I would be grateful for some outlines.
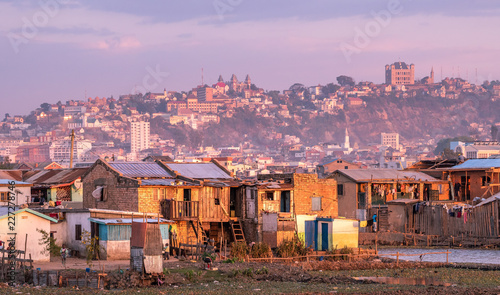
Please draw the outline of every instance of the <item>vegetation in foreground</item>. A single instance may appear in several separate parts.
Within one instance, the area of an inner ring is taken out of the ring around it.
[[[500,270],[492,270],[462,269],[445,266],[441,264],[423,263],[400,263],[397,267],[394,262],[366,261],[349,263],[344,261],[319,261],[317,262],[302,262],[289,264],[273,263],[216,263],[217,270],[206,271],[201,269],[201,263],[180,262],[165,270],[165,280],[161,286],[134,287],[126,289],[114,288],[110,290],[77,289],[73,287],[60,288],[46,287],[21,287],[13,289],[4,285],[0,289],[0,294],[86,294],[90,293],[101,294],[257,294],[325,294],[331,293],[344,294],[480,294],[500,294]],[[354,277],[431,278],[450,286],[422,286],[382,284],[364,281],[356,281]],[[110,277],[114,276],[119,280],[127,280],[126,274],[120,278],[118,274],[111,273]],[[366,269],[371,264],[377,269]]]

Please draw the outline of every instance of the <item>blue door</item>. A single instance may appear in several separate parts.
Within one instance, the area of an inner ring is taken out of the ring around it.
[[[311,247],[315,250],[317,250],[317,246],[315,242],[316,238],[316,221],[305,221],[305,237],[306,247]]]
[[[325,251],[328,250],[328,223],[322,223],[321,226],[321,235],[322,233],[321,242],[321,250]]]

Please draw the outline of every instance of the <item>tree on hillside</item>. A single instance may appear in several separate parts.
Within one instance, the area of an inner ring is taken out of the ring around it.
[[[296,91],[297,91],[301,90],[305,88],[303,84],[299,83],[296,83],[289,87],[289,90]]]
[[[51,105],[47,103],[43,103],[39,106],[41,107],[43,111],[48,112]]]
[[[354,86],[355,84],[355,82],[353,78],[348,76],[342,75],[336,78],[338,82],[341,86]]]
[[[340,86],[333,83],[329,83],[323,87],[322,90],[323,94],[328,95],[332,93],[335,93],[340,87]]]
[[[468,136],[457,136],[459,137],[441,139],[438,143],[436,147],[433,152],[435,155],[439,155],[446,149],[450,149],[450,142],[455,141],[469,142],[473,142],[475,140],[474,139]]]

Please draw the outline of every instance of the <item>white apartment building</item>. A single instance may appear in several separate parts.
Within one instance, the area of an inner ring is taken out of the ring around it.
[[[389,146],[395,149],[399,149],[400,144],[399,141],[399,134],[397,133],[381,133],[381,145],[385,146]]]
[[[138,122],[131,122],[131,153],[134,154],[145,149],[149,149],[150,126],[149,122],[140,121]]]
[[[65,140],[63,141],[57,141],[53,142],[49,148],[49,153],[51,161],[53,161],[65,165],[69,165],[70,161],[71,140]],[[73,150],[73,163],[82,162],[87,161],[87,154],[92,148],[92,142],[88,140],[75,140]]]

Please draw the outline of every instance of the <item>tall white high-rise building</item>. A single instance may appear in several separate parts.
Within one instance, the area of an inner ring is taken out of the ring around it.
[[[149,147],[150,127],[150,123],[141,121],[142,122],[131,122],[131,153],[136,153],[142,150],[150,148]]]

